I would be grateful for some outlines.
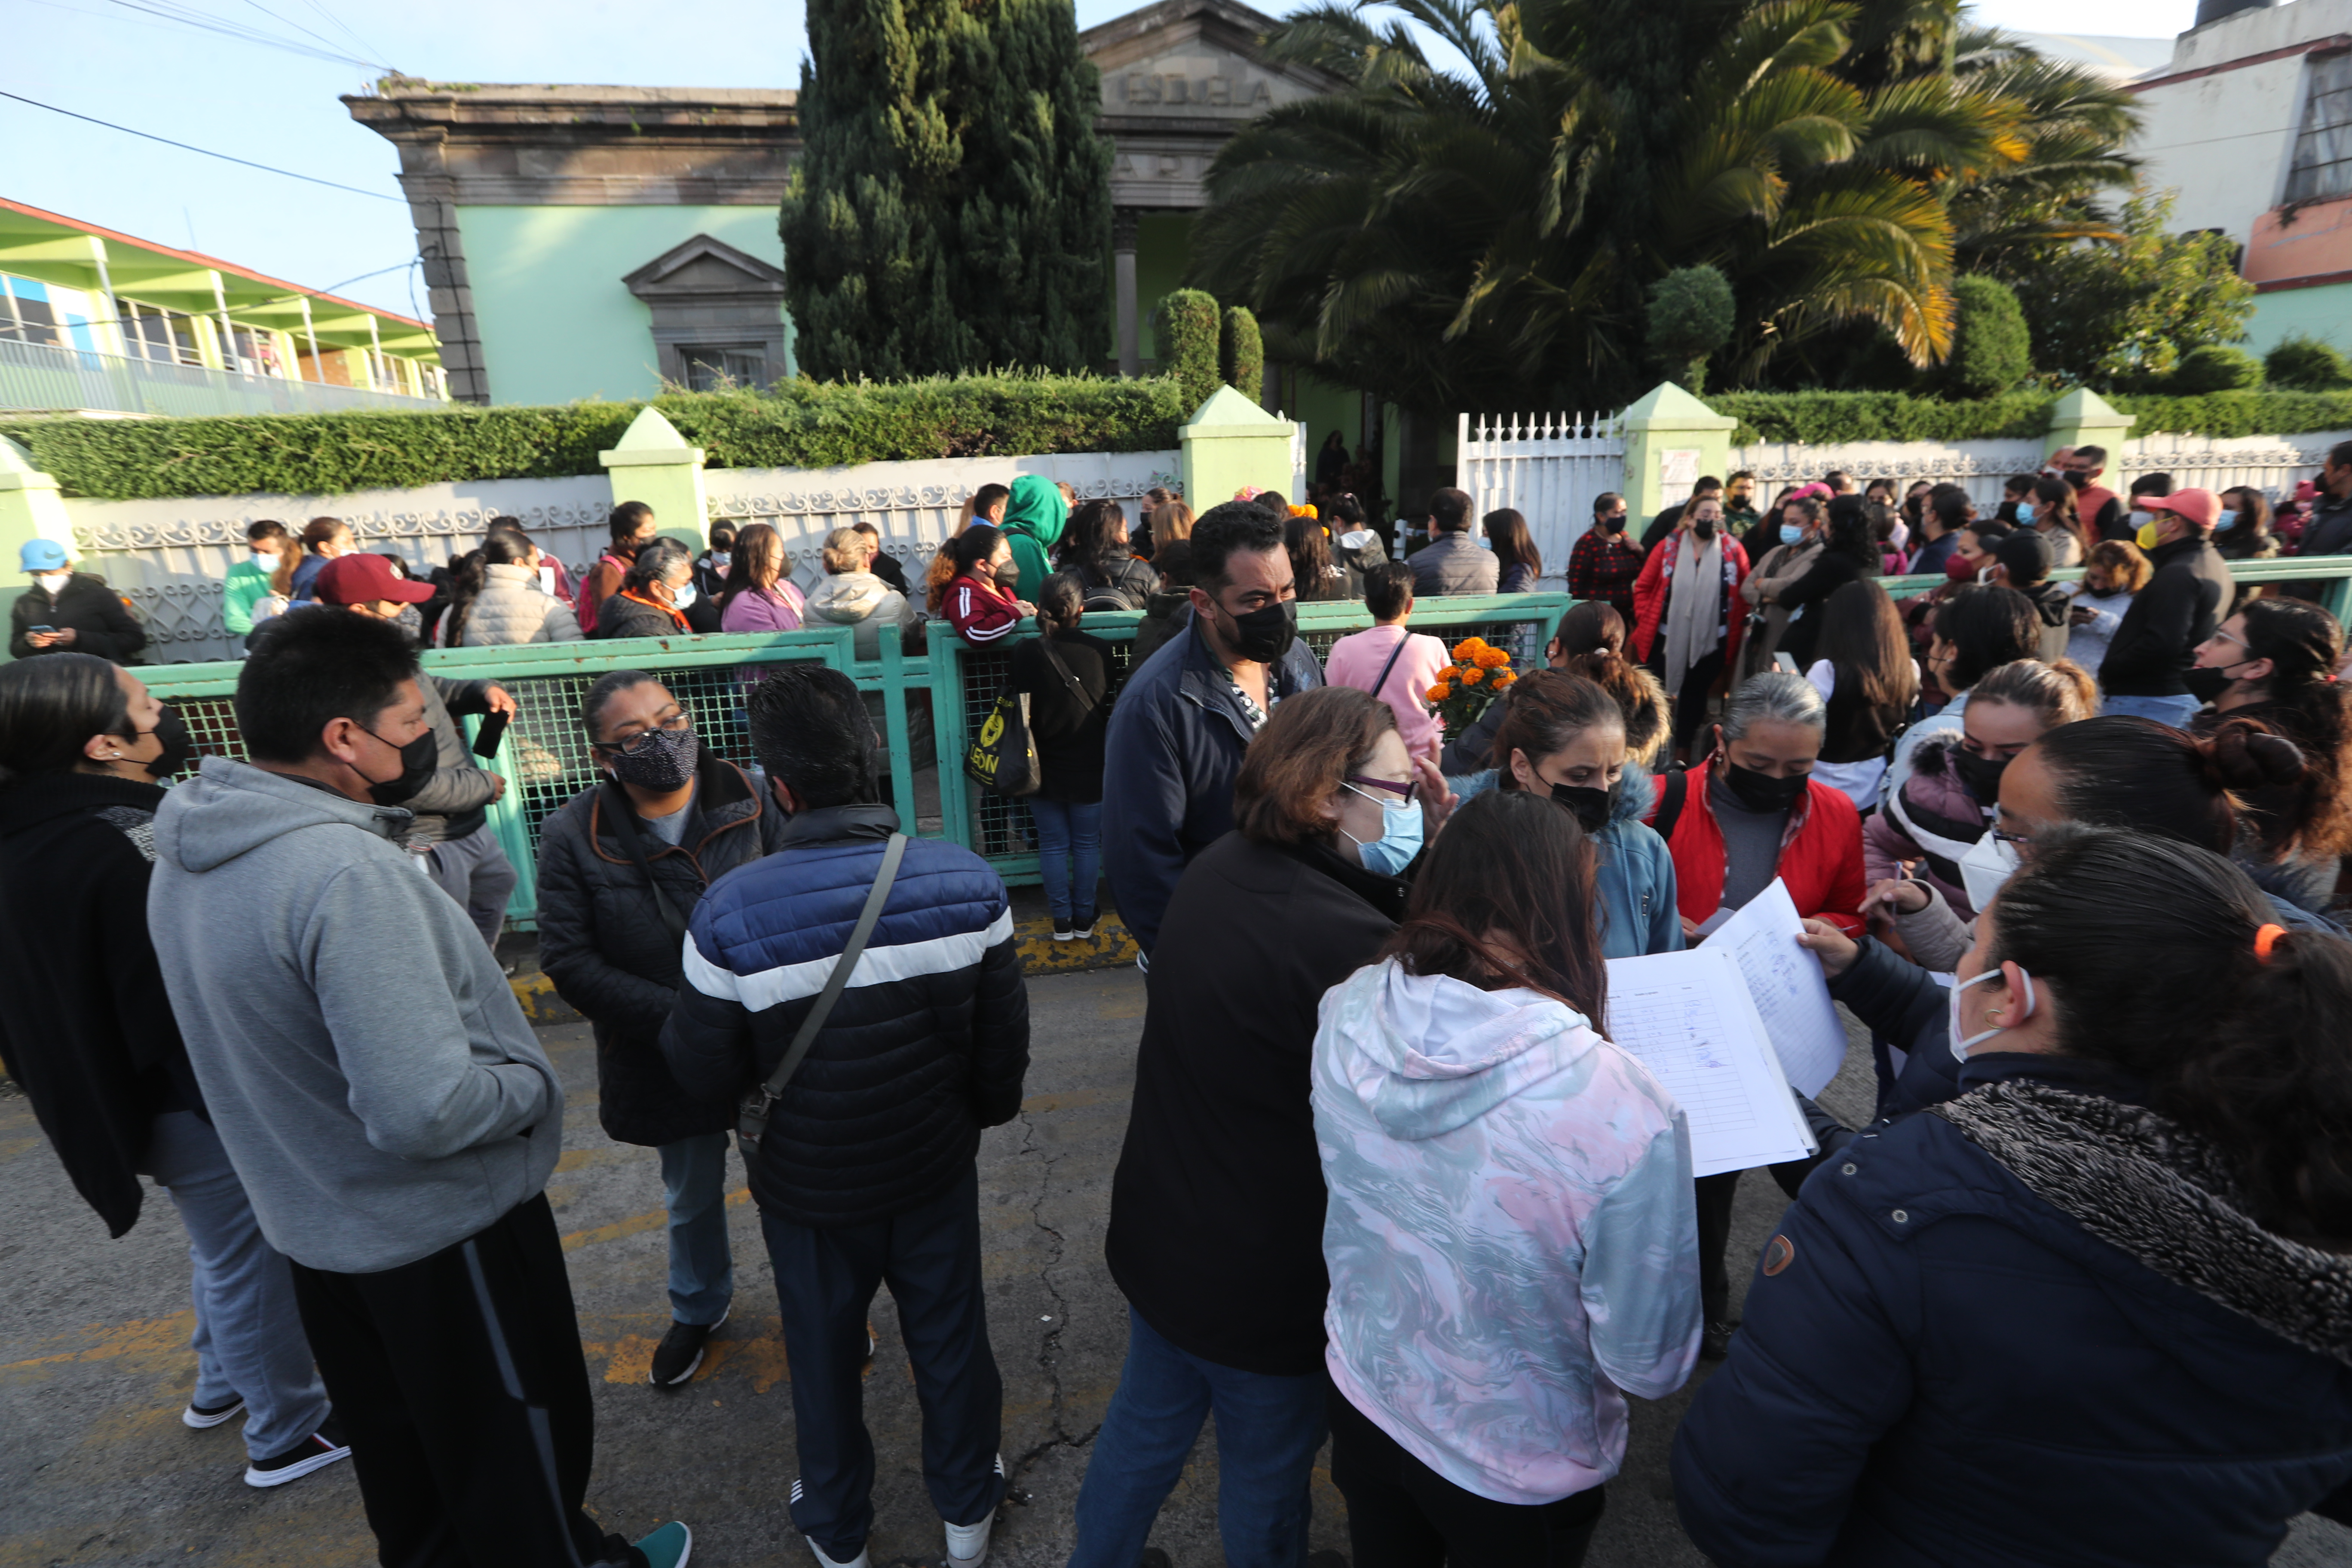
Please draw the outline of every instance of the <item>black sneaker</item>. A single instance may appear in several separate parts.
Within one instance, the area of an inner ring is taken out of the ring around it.
[[[182,1414],[183,1424],[191,1429],[203,1430],[216,1426],[229,1420],[245,1408],[245,1401],[241,1395],[233,1394],[230,1400],[221,1405],[206,1406],[191,1402]]]
[[[691,1325],[675,1321],[652,1356],[649,1381],[654,1386],[673,1386],[687,1382],[702,1363],[708,1341],[727,1318],[725,1312],[718,1322],[709,1325]]]
[[[1095,935],[1098,916],[1091,911],[1075,917],[1073,936],[1076,940],[1091,940]]]
[[[1053,916],[1053,940],[1059,942],[1066,942],[1073,939],[1073,923],[1067,917]]]
[[[335,1418],[330,1415],[318,1431],[283,1453],[249,1463],[244,1478],[248,1486],[268,1488],[292,1481],[350,1456],[351,1450]]]

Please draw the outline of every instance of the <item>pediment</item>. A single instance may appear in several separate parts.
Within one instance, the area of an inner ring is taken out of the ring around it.
[[[643,299],[679,296],[737,295],[751,293],[781,293],[786,277],[780,268],[707,235],[697,235],[625,275],[622,280],[633,293]]]
[[[1080,34],[1081,46],[1100,69],[1104,114],[1110,119],[1246,120],[1281,104],[1327,93],[1341,84],[1325,73],[1299,67],[1270,64],[1260,58],[1258,40],[1277,20],[1229,0],[1163,0]]]

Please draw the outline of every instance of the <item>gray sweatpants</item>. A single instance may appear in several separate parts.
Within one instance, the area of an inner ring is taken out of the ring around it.
[[[508,905],[519,878],[491,827],[487,824],[467,836],[435,846],[425,859],[432,879],[462,906],[494,951],[502,927]]]
[[[247,1195],[211,1124],[191,1111],[170,1111],[154,1118],[146,1168],[171,1195],[189,1237],[198,1372],[192,1404],[215,1407],[241,1395],[248,1408],[243,1436],[248,1455],[257,1461],[280,1454],[316,1432],[331,1408],[296,1307],[288,1261],[262,1236]]]

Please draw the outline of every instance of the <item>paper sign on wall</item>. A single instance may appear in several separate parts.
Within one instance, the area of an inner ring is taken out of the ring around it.
[[[1696,448],[1665,448],[1658,453],[1662,504],[1672,505],[1687,500],[1698,479],[1702,452]]]

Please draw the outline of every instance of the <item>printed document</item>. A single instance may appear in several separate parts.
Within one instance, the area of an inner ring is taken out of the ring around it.
[[[1817,956],[1796,941],[1802,922],[1783,881],[1778,879],[1707,936],[1706,949],[1728,951],[1738,964],[1790,1083],[1808,1098],[1816,1098],[1839,1072],[1846,1051],[1846,1035],[1829,992],[1824,973]]]
[[[1707,1175],[1807,1157],[1816,1149],[1745,979],[1730,952],[1710,945],[1693,951],[1610,960],[1607,1038],[1640,1059],[1685,1112],[1693,1146],[1695,1175]]]

